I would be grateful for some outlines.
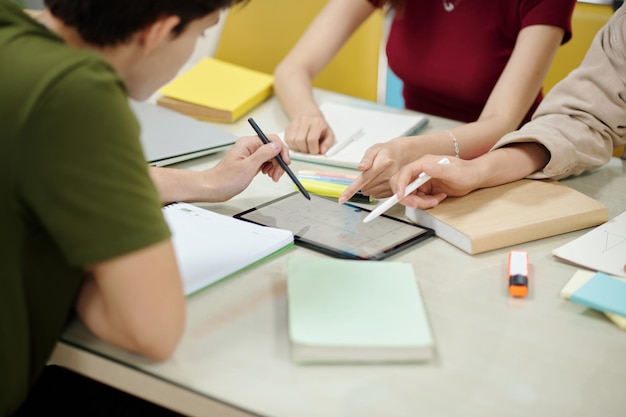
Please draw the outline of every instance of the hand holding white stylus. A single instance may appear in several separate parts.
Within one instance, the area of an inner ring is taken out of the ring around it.
[[[379,206],[363,219],[363,223],[367,223],[372,220],[379,216],[386,211],[399,202],[398,194],[396,193]],[[404,195],[405,196],[411,193],[431,179],[429,175],[423,172],[414,181],[407,186],[405,190]],[[449,164],[449,159],[445,157],[438,161],[438,164]]]

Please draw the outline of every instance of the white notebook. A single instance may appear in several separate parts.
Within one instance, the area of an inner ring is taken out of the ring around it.
[[[335,134],[336,143],[327,151],[326,155],[315,155],[293,151],[289,152],[292,159],[329,165],[356,168],[361,160],[366,150],[376,143],[382,143],[401,136],[410,136],[415,135],[428,124],[428,118],[424,115],[418,113],[405,111],[397,111],[390,109],[367,109],[334,102],[325,102],[320,105],[321,111]],[[280,138],[285,138],[283,133]]]
[[[185,294],[189,295],[255,263],[285,248],[293,245],[294,239],[291,231],[258,225],[213,212],[188,203],[175,203],[163,207],[163,213],[172,233],[173,244],[183,281]]]
[[[553,250],[553,255],[560,259],[595,271],[599,271],[619,277],[626,278],[626,272],[624,268],[626,264],[626,211],[605,223],[593,229],[580,237],[565,244]]]

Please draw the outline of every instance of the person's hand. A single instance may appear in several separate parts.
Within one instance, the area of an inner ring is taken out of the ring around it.
[[[289,148],[296,151],[314,154],[323,154],[334,144],[335,140],[334,133],[322,115],[302,116],[295,118],[289,125],[285,131],[285,141]]]
[[[267,135],[271,143],[265,145],[258,136],[248,136],[240,138],[213,169],[206,171],[206,175],[211,177],[206,180],[206,184],[213,184],[215,201],[225,201],[240,193],[248,186],[256,174],[260,171],[270,177],[276,182],[282,175],[284,171],[275,157],[280,153],[286,164],[291,164],[287,149],[276,135]]]
[[[366,195],[370,195],[376,198],[384,198],[392,195],[392,191],[389,183],[390,178],[403,166],[409,162],[414,153],[408,149],[410,142],[415,142],[414,138],[401,137],[388,142],[374,145],[367,150],[357,168],[363,171],[342,194],[338,200],[341,204],[351,198],[356,192],[361,191]]]
[[[403,193],[407,186],[423,172],[429,175],[431,179],[415,191],[400,200],[401,204],[408,207],[423,209],[431,208],[437,205],[448,196],[463,196],[479,187],[479,176],[475,162],[460,159],[448,156],[449,164],[439,164],[438,162],[444,156],[427,155],[401,168],[390,180],[390,186],[394,193]]]

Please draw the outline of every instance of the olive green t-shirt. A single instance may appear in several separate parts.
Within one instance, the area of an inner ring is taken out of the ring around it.
[[[42,370],[56,342],[73,311],[73,303],[82,280],[84,267],[154,244],[169,237],[170,233],[164,220],[158,194],[150,178],[139,140],[139,126],[129,107],[124,85],[109,65],[96,53],[67,46],[61,39],[26,15],[9,0],[0,0],[0,194],[2,198],[0,211],[0,417],[12,413],[25,398],[31,385]]]

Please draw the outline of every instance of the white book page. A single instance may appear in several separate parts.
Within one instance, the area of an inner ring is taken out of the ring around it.
[[[626,211],[607,222],[595,228],[578,238],[554,250],[553,255],[561,259],[593,270],[602,272],[616,276],[626,278],[626,273],[623,268],[626,263]]]
[[[223,215],[187,203],[177,203],[164,207],[163,212],[172,233],[174,249],[183,280],[185,294],[188,295],[221,279],[271,254],[293,242],[293,235],[291,231],[258,225]]]
[[[321,111],[335,134],[336,143],[328,150],[327,155],[314,155],[293,151],[289,152],[292,159],[316,162],[323,164],[356,168],[361,160],[366,150],[375,144],[386,142],[397,137],[408,135],[414,135],[428,123],[428,117],[415,113],[404,113],[360,108],[333,102],[325,102],[320,105]],[[284,132],[279,135],[284,139]]]

